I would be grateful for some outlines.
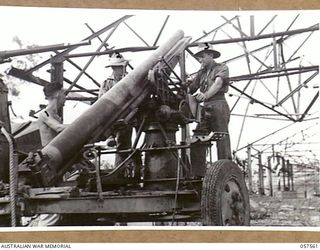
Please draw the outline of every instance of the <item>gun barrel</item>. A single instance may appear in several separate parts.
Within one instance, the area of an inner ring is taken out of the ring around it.
[[[103,128],[110,128],[118,119],[123,118],[134,109],[150,94],[151,86],[146,79],[149,71],[173,48],[178,41],[182,39],[184,35],[183,31],[179,30],[166,42],[156,50],[150,56],[99,99],[85,112],[81,115],[71,124],[42,149],[42,154],[49,158],[49,168],[58,171],[76,154],[80,151],[83,146],[100,133]]]

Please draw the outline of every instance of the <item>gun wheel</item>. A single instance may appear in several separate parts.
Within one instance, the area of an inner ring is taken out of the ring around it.
[[[242,172],[236,164],[229,160],[219,160],[207,168],[206,174],[203,183],[201,202],[201,213],[203,225],[228,226],[246,226],[250,224],[250,210],[249,197],[248,193]]]

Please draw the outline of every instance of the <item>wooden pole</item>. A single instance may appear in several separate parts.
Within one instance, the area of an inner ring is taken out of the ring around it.
[[[249,193],[252,193],[252,168],[251,153],[251,147],[249,144],[247,148],[248,158],[248,177],[249,189]]]

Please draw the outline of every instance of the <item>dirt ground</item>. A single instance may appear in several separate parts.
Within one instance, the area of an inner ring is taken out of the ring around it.
[[[251,203],[251,226],[268,226],[307,227],[316,227],[320,226],[320,197],[315,196],[308,198],[284,198],[253,195],[250,197]]]

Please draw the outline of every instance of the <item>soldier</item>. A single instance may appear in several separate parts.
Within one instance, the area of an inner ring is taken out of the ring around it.
[[[109,90],[127,74],[126,69],[127,64],[128,66],[128,62],[121,54],[117,53],[115,53],[111,55],[109,63],[106,67],[106,68],[111,67],[113,72],[112,73],[103,83],[100,88],[99,93],[99,98]]]
[[[45,86],[43,90],[46,98],[48,100],[48,104],[45,110],[42,111],[39,115],[38,122],[40,131],[41,141],[43,147],[49,143],[52,139],[66,127],[66,125],[62,124],[62,119],[60,114],[62,113],[62,109],[65,103],[65,92],[61,89],[61,85],[57,83],[50,83]]]
[[[106,67],[112,67],[112,73],[103,83],[100,88],[99,93],[99,98],[108,91],[127,74],[126,69],[128,62],[120,53],[115,53],[111,55],[109,63]],[[132,127],[124,127],[119,129],[116,133],[117,145],[117,149],[120,150],[131,148]],[[115,166],[117,166],[124,160],[125,160],[128,155],[127,153],[116,154]]]
[[[228,92],[229,76],[229,72],[228,67],[224,64],[217,63],[214,59],[220,57],[220,53],[212,48],[208,43],[201,45],[200,47],[200,51],[193,55],[197,58],[201,64],[201,68],[189,86],[191,94],[193,94],[197,101],[204,104],[204,117],[203,122],[200,123],[197,128],[206,129],[215,132],[224,132],[228,133],[228,125],[230,117],[230,111],[224,94]],[[221,140],[217,141],[218,155],[218,159],[232,159],[229,134]]]
[[[39,114],[38,123],[40,132],[41,142],[43,147],[49,143],[52,139],[66,127],[66,125],[62,124],[62,119],[60,114],[62,113],[62,109],[65,103],[65,92],[61,89],[61,85],[57,83],[49,83],[43,89],[46,99],[48,99],[48,104],[45,110],[44,110]],[[28,224],[28,227],[48,226],[52,226],[57,225],[61,218],[60,214],[41,214],[33,217]]]

